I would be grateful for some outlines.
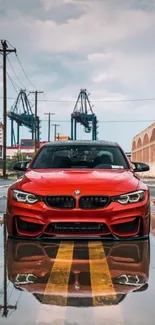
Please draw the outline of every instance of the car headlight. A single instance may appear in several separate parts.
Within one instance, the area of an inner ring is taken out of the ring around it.
[[[133,286],[137,286],[141,285],[145,283],[143,276],[138,275],[122,274],[122,275],[114,279],[113,278],[113,283],[116,284],[124,285]]]
[[[39,202],[39,198],[36,195],[29,193],[17,190],[13,190],[13,194],[12,195],[13,199],[19,202],[24,203],[33,204],[37,202],[38,200]]]
[[[30,284],[36,283],[37,281],[37,277],[35,275],[31,274],[17,274],[16,278],[14,282],[15,285]]]
[[[117,201],[116,202],[126,205],[125,204],[137,203],[143,201],[145,198],[145,191],[141,190],[137,190],[137,191],[125,194],[115,197],[113,201]]]

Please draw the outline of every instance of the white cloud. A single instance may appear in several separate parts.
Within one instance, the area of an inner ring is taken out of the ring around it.
[[[44,90],[46,98],[63,100],[68,99],[75,99],[81,87],[87,88],[91,95],[91,100],[95,99],[104,101],[121,100],[132,98],[153,97],[155,86],[154,68],[155,64],[155,45],[153,32],[155,28],[155,12],[143,1],[143,7],[139,2],[133,1],[117,0],[101,1],[41,0],[29,1],[22,3],[18,0],[12,1],[8,0],[0,4],[5,13],[0,18],[0,28],[3,33],[2,37],[7,39],[17,48],[20,58],[29,77],[39,90]],[[94,109],[99,119],[136,119],[149,116],[154,118],[154,102],[137,102],[125,103],[95,103]],[[48,102],[47,104],[39,103],[39,111],[43,117],[43,110],[56,111],[58,118],[69,119],[75,103],[56,103]],[[28,86],[28,82],[14,58],[11,54],[9,57],[20,79]],[[136,130],[133,128],[132,133],[122,140],[127,143],[131,142],[131,137]],[[8,96],[16,96],[9,82]],[[68,12],[62,8],[64,4],[68,6]],[[104,137],[105,133],[101,128],[101,137]],[[0,83],[0,90],[2,94],[2,88]],[[13,73],[9,70],[13,79]],[[70,128],[68,124],[66,131]]]
[[[107,60],[107,59],[111,58],[112,54],[110,53],[91,53],[93,54],[88,54],[88,55],[87,57],[90,62],[95,63],[99,63],[99,62],[103,63],[103,60]]]
[[[148,28],[155,26],[154,14],[153,16],[147,12],[140,11],[136,12],[131,11],[126,11],[117,13],[116,16],[110,14],[106,7],[104,11],[100,9],[104,6],[94,5],[91,4],[86,14],[81,16],[78,20],[70,19],[67,24],[58,25],[52,21],[43,21],[37,20],[34,26],[35,31],[38,36],[37,43],[38,50],[44,51],[60,52],[58,51],[73,52],[81,51],[84,53],[97,49],[101,50],[103,46],[112,45],[124,39],[134,37],[145,32]],[[102,2],[96,2],[99,4]]]
[[[115,77],[112,73],[111,75],[106,73],[100,73],[98,74],[97,74],[92,77],[92,81],[95,83],[99,83],[104,81],[111,80],[115,78]]]

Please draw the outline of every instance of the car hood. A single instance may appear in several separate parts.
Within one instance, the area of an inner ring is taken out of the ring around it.
[[[59,170],[48,170],[44,171],[42,170],[30,170],[25,173],[24,177],[20,180],[18,180],[18,184],[20,189],[31,192],[35,194],[44,194],[48,193],[55,194],[63,195],[64,193],[70,195],[76,190],[80,190],[82,194],[88,195],[100,193],[105,194],[109,192],[112,194],[117,192],[122,193],[128,192],[136,190],[138,186],[139,180],[131,171],[127,170],[89,170],[71,170],[73,171],[67,170],[63,171]]]

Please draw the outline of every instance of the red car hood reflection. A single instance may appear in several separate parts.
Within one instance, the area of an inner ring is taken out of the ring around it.
[[[131,171],[127,171],[120,169],[116,170],[80,170],[74,170],[70,171],[68,170],[64,171],[58,170],[32,170],[28,171],[20,182],[20,185],[24,191],[33,191],[33,193],[40,193],[44,190],[52,190],[53,187],[59,195],[62,190],[62,185],[65,191],[72,192],[76,189],[91,191],[94,191],[94,187],[98,192],[103,191],[115,191],[120,193],[133,191],[137,189],[139,181],[134,175]]]

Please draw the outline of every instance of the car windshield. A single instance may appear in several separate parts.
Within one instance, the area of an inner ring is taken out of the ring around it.
[[[109,146],[81,145],[57,145],[52,146],[49,145],[42,148],[38,154],[35,160],[31,166],[31,168],[36,169],[51,169],[56,168],[54,169],[76,168],[80,169],[84,168],[91,169],[128,169],[129,165],[127,160],[125,156],[121,150],[118,146]]]

